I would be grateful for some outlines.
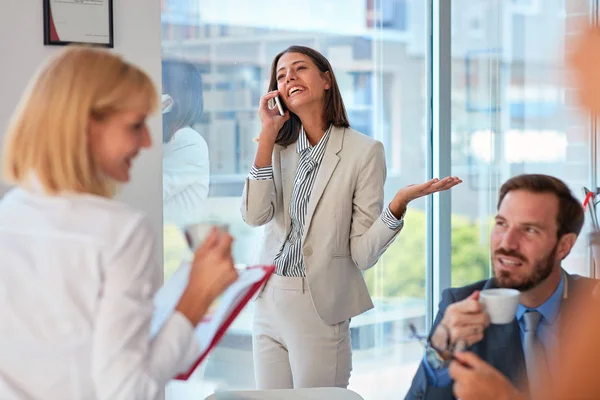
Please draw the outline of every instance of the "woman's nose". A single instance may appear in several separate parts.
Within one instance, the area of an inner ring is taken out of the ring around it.
[[[286,79],[288,83],[292,80],[295,80],[295,72],[291,71],[287,73]]]

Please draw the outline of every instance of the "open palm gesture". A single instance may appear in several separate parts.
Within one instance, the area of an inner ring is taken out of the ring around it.
[[[438,192],[445,191],[463,182],[459,177],[447,177],[440,180],[436,178],[420,184],[414,184],[404,187],[397,192],[390,204],[390,210],[394,215],[398,216],[402,214],[410,202],[416,199]]]

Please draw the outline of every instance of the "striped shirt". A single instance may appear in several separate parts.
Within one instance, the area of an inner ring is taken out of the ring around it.
[[[317,174],[326,149],[332,127],[330,126],[321,139],[313,148],[310,144],[303,128],[302,127],[296,145],[296,150],[299,155],[299,162],[295,177],[289,209],[289,213],[291,221],[291,230],[282,247],[275,258],[276,274],[291,277],[306,277],[306,270],[302,250],[302,238],[307,207]],[[250,171],[250,179],[261,180],[273,179],[272,165],[257,169],[254,165]],[[388,208],[380,215],[384,223],[392,230],[399,230],[403,224],[403,219],[397,220]]]

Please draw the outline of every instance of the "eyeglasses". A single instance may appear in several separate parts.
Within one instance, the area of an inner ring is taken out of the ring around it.
[[[417,340],[425,347],[428,345],[436,351],[443,359],[454,359],[454,352],[464,351],[468,348],[466,339],[458,338],[452,340],[450,331],[445,324],[438,324],[442,329],[435,339],[434,341],[431,340],[434,332],[437,328],[431,332],[429,336],[420,335],[417,330],[414,324],[410,322],[409,327],[411,333],[411,337]]]

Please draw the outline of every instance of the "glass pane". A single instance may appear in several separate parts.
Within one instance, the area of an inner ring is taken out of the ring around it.
[[[460,0],[452,2],[452,173],[462,177],[466,182],[452,191],[452,286],[461,286],[490,277],[489,235],[496,209],[497,194],[502,183],[511,177],[523,173],[541,173],[555,176],[565,181],[577,196],[583,200],[582,187],[589,183],[588,128],[586,118],[574,110],[565,77],[564,60],[565,35],[573,24],[573,20],[589,12],[589,2],[556,0],[532,1],[499,1]],[[586,227],[574,249],[563,264],[567,271],[588,275]]]
[[[198,105],[198,98],[203,99],[203,112],[197,112],[186,133],[196,151],[189,152],[192,162],[186,162],[178,152],[178,132],[172,138],[166,129],[164,149],[165,186],[171,177],[180,184],[197,184],[200,195],[193,200],[169,203],[165,199],[165,220],[164,237],[166,278],[177,267],[181,258],[190,256],[177,226],[188,219],[215,220],[228,223],[235,238],[235,259],[241,266],[254,264],[262,230],[249,228],[242,220],[239,211],[242,188],[256,151],[255,139],[260,129],[257,113],[259,99],[267,90],[270,63],[277,53],[294,44],[312,47],[323,53],[332,63],[353,128],[382,141],[387,152],[388,178],[385,189],[387,202],[401,186],[426,180],[427,108],[426,94],[427,10],[425,1],[391,0],[380,1],[348,0],[343,2],[331,0],[283,1],[278,2],[230,0],[163,0],[163,69],[174,72],[163,79],[181,82],[181,90]],[[409,337],[408,323],[413,323],[423,332],[425,325],[425,274],[426,246],[425,201],[413,203],[406,217],[406,229],[373,269],[365,274],[376,308],[352,320],[353,370],[350,387],[367,399],[396,399],[406,392],[422,356],[422,346]],[[169,385],[166,396],[174,399],[203,398],[217,390],[252,389],[254,385],[251,341],[253,310],[251,303],[234,324],[220,344],[189,382],[175,382]],[[199,187],[209,177],[208,193]],[[185,207],[195,211],[190,215]]]

